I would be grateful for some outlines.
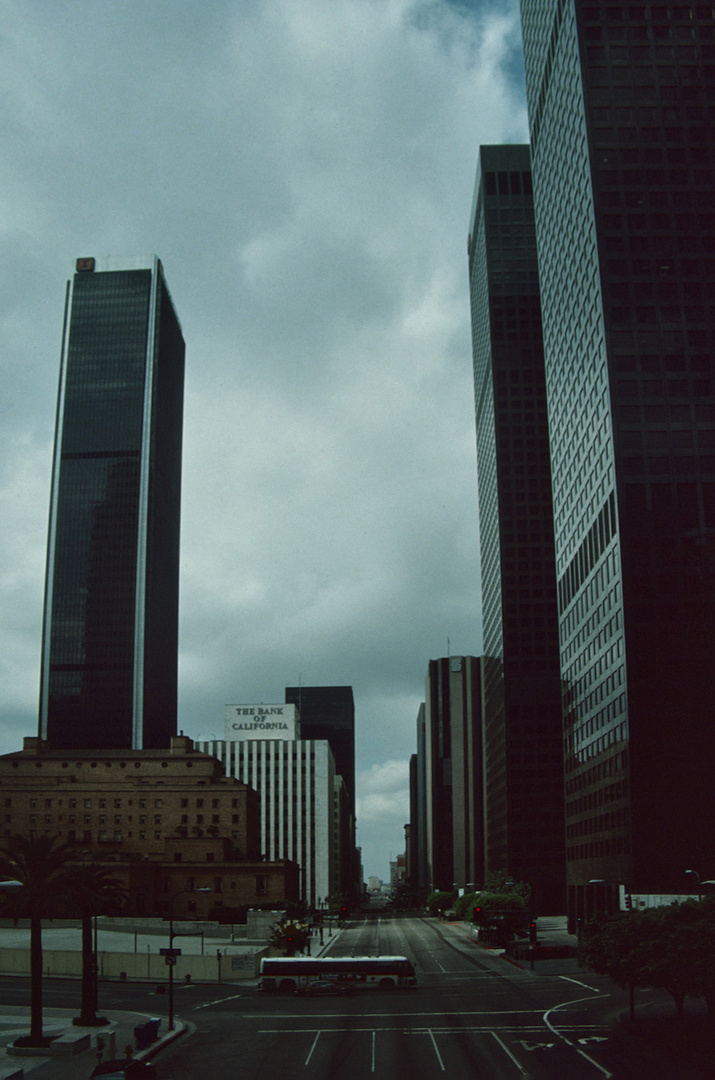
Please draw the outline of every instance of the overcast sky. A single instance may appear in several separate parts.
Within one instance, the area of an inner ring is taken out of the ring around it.
[[[0,0],[0,275],[0,413],[0,753],[21,749],[23,736],[36,734],[42,601],[52,445],[65,284],[77,256],[159,254],[187,343],[182,524],[179,728],[192,737],[222,737],[224,703],[282,702],[285,685],[351,684],[355,692],[358,818],[365,873],[388,878],[388,861],[404,849],[404,824],[408,819],[408,767],[428,659],[481,650],[475,449],[466,242],[478,145],[527,139],[516,0]]]

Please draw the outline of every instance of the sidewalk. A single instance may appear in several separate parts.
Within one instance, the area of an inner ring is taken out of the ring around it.
[[[168,1031],[166,1017],[161,1017],[158,1040],[142,1051],[136,1050],[134,1028],[149,1019],[149,1015],[130,1012],[107,1012],[108,1025],[100,1028],[81,1028],[71,1024],[77,1010],[45,1008],[43,1028],[45,1034],[66,1035],[72,1039],[88,1037],[90,1046],[77,1054],[68,1053],[57,1056],[34,1055],[18,1057],[8,1052],[7,1045],[19,1036],[28,1033],[30,1012],[28,1007],[3,1006],[0,1012],[0,1080],[13,1080],[34,1075],[36,1070],[43,1069],[36,1076],[36,1080],[88,1080],[99,1059],[97,1048],[97,1038],[103,1039],[107,1050],[114,1042],[114,1050],[103,1054],[104,1059],[126,1057],[125,1048],[132,1047],[133,1057],[143,1060],[151,1059],[164,1047],[182,1035],[191,1026],[176,1017],[174,1031]]]

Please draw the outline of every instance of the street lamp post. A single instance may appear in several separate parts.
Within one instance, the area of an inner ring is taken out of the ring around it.
[[[698,871],[692,870],[685,870],[685,876],[695,877],[698,893],[698,900],[701,901],[702,899],[702,892],[700,875]]]
[[[188,889],[181,889],[171,897],[169,904],[169,952],[166,959],[169,966],[168,1007],[168,1031],[174,1031],[174,1001],[173,992],[174,984],[173,975],[176,958],[174,954],[173,945],[174,934],[173,925],[173,904],[177,897],[183,894],[192,893],[208,893],[212,890],[206,886],[202,888]]]

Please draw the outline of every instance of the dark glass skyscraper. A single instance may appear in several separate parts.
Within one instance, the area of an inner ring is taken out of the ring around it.
[[[50,511],[40,698],[40,735],[54,748],[166,748],[176,729],[180,499],[184,361],[184,341],[158,258],[127,261],[80,259],[67,289]]]
[[[542,913],[563,911],[565,892],[562,726],[550,465],[540,301],[529,146],[481,146],[471,226],[469,257],[477,443],[484,652],[484,788],[487,872],[505,872],[532,885],[535,908]]]
[[[285,702],[296,706],[300,716],[302,738],[328,741],[334,756],[336,773],[342,777],[350,797],[351,813],[355,814],[355,712],[352,686],[294,686],[285,688]]]
[[[715,876],[712,799],[715,776],[715,49],[715,12],[712,4],[596,4],[587,0],[521,0],[548,394],[565,731],[568,878],[571,915],[587,912],[590,880],[618,882],[631,891],[674,892],[686,889],[685,869]]]

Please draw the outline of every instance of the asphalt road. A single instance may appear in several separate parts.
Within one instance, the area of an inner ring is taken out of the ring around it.
[[[627,1007],[626,999],[609,981],[593,975],[541,976],[515,967],[476,946],[461,924],[444,924],[430,918],[355,918],[329,948],[332,955],[405,954],[415,962],[419,984],[416,989],[384,991],[364,988],[351,998],[312,999],[266,995],[252,991],[198,1003],[182,1015],[197,1025],[196,1033],[161,1056],[161,1075],[177,1080],[209,1076],[280,1080],[372,1080],[376,1077],[397,1080],[474,1080],[481,1077],[497,1080],[602,1080],[611,1076],[620,1080],[684,1079],[700,1075],[627,1038],[612,1024],[616,1014]]]
[[[414,990],[363,988],[353,997],[315,999],[259,993],[254,987],[207,984],[176,987],[175,1013],[190,1024],[189,1033],[155,1059],[160,1080],[223,1080],[227,1077],[245,1080],[374,1080],[444,1080],[493,1080],[603,1080],[692,1080],[703,1075],[625,1035],[614,1019],[627,1008],[627,999],[606,980],[592,974],[542,975],[521,970],[478,947],[461,924],[444,924],[428,918],[357,918],[329,946],[333,955],[405,954],[415,962],[419,985]],[[101,984],[99,1010],[132,1009],[164,1015],[167,1001],[149,984]],[[63,1006],[77,998],[77,983],[46,980],[45,1005]],[[0,980],[0,998],[20,1004],[25,980]],[[653,1007],[663,1007],[663,998],[653,998]]]

